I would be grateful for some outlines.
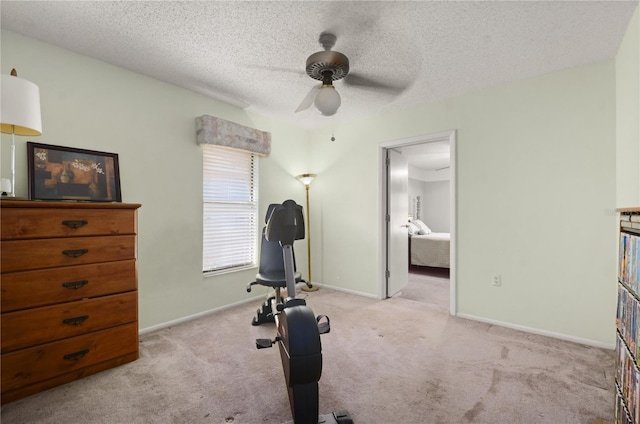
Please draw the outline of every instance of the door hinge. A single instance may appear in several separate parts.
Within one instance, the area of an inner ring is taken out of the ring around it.
[[[387,168],[390,164],[390,159],[391,158],[387,157],[385,163],[386,161],[386,163]]]
[[[390,222],[390,215],[388,214],[385,215],[385,220],[386,222]]]
[[[388,270],[385,271],[385,276],[387,279],[390,278],[390,271]]]

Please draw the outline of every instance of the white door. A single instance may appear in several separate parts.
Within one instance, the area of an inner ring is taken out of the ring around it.
[[[387,246],[387,298],[397,293],[407,284],[408,276],[408,162],[401,154],[391,149],[387,149]]]

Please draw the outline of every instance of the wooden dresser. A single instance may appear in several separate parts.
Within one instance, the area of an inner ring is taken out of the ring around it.
[[[137,244],[137,204],[57,202],[2,200],[0,204],[0,258],[1,314],[0,318],[1,362],[1,403],[7,403],[52,387],[138,359]]]

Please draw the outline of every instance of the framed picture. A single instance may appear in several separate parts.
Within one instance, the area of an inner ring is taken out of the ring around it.
[[[27,142],[29,191],[29,199],[34,200],[69,200],[103,202],[121,202],[121,195],[118,158],[117,154]]]

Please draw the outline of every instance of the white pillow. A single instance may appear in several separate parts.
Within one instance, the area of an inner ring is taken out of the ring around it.
[[[409,222],[408,225],[408,232],[409,236],[411,236],[419,234],[420,230],[420,228],[412,222]]]
[[[432,232],[426,225],[421,220],[415,219],[411,222],[417,226],[419,230],[418,234],[424,235],[429,234]]]

